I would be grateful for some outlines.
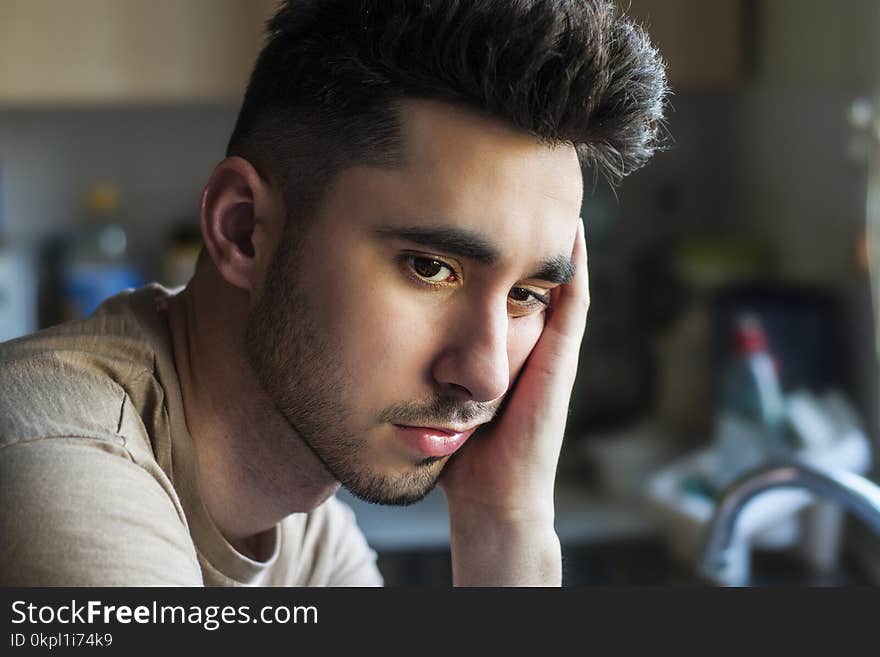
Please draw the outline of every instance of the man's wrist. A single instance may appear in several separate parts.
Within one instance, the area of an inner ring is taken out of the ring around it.
[[[454,584],[468,586],[559,586],[561,582],[561,551],[558,537],[554,529],[552,510],[541,509],[529,514],[521,508],[515,512],[493,513],[483,509],[470,509],[456,513],[450,506],[450,526]]]
[[[546,502],[542,504],[518,505],[491,505],[468,499],[459,500],[447,494],[447,505],[451,523],[457,524],[464,528],[477,527],[505,532],[514,530],[521,527],[553,527],[555,518],[555,509],[552,495],[545,496]]]

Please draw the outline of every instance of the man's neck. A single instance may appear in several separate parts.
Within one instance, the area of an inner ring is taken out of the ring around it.
[[[311,511],[337,491],[338,483],[277,410],[258,381],[245,355],[243,344],[248,299],[245,293],[228,285],[210,266],[201,269],[184,291],[169,300],[168,315],[187,426],[193,438],[198,466],[198,483],[202,499],[217,527],[232,545],[252,557],[260,557],[260,535],[270,530],[290,513]]]

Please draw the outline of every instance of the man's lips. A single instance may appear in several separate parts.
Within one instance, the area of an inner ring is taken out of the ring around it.
[[[460,448],[477,427],[460,430],[445,428],[411,426],[394,424],[394,429],[404,442],[424,455],[430,457],[441,457],[450,455]]]

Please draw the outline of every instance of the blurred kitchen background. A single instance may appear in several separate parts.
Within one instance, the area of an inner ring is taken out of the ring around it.
[[[876,343],[871,281],[873,234],[868,219],[873,207],[876,132],[873,104],[880,75],[880,1],[858,0],[626,0],[622,6],[645,26],[667,60],[674,93],[668,115],[669,148],[614,190],[588,174],[585,203],[593,301],[559,474],[557,516],[567,586],[696,584],[695,565],[719,495],[737,476],[781,451],[823,466],[878,477],[872,456],[879,439]],[[273,0],[0,0],[0,341],[91,311],[102,297],[151,279],[174,285],[186,283],[199,247],[196,213],[200,192],[226,145]],[[826,499],[769,492],[743,518],[738,547],[749,553],[751,584],[875,584],[880,582],[880,550],[873,534]],[[407,509],[371,507],[348,497],[391,585],[448,585],[451,579],[445,504],[439,491]]]

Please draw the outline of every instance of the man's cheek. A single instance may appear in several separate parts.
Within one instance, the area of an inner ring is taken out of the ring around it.
[[[542,313],[538,316],[532,316],[519,320],[520,324],[513,327],[511,331],[508,346],[508,359],[510,366],[510,380],[512,385],[526,363],[529,356],[537,344],[546,323],[546,315]]]

